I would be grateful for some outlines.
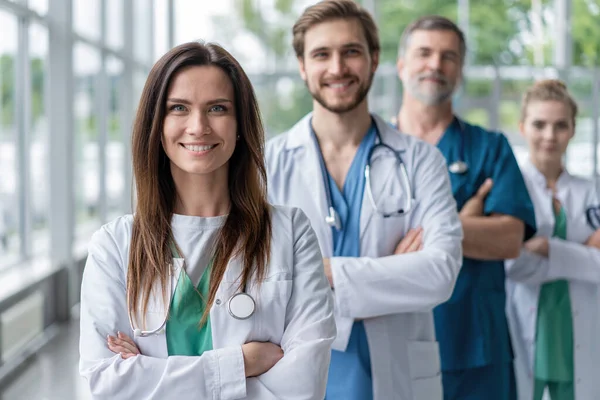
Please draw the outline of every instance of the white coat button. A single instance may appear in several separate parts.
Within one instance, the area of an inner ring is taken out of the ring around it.
[[[220,299],[216,299],[215,303],[216,305],[220,305],[221,304],[221,300]]]

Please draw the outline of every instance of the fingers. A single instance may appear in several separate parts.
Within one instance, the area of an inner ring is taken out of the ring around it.
[[[493,181],[491,178],[487,178],[484,182],[479,188],[476,194],[476,196],[482,199],[483,199],[488,195],[491,190],[493,185]]]
[[[402,254],[406,252],[406,250],[411,244],[417,235],[418,233],[416,229],[410,229],[406,234],[401,240],[397,246],[395,252],[395,254]]]
[[[109,344],[108,347],[112,352],[116,354],[121,354],[123,357],[123,354],[131,354],[136,355],[132,353],[127,349],[123,346],[117,345],[113,345]]]
[[[422,246],[422,241],[423,231],[421,228],[417,236],[407,250],[407,254],[409,252],[414,252],[419,251],[419,250]]]
[[[135,342],[127,335],[119,331],[117,333],[117,337],[122,340],[123,340],[131,345],[137,349],[137,346]]]
[[[110,336],[107,337],[107,341],[109,349],[116,353],[126,352],[124,353],[131,353],[135,355],[140,354],[140,352],[133,340],[126,335],[122,334],[119,331],[118,337]]]
[[[422,243],[422,235],[423,229],[419,227],[420,228],[410,229],[398,245],[395,251],[395,254],[403,254],[409,252],[418,251],[418,250]]]

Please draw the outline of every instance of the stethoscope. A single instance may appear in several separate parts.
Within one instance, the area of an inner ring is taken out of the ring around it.
[[[600,206],[595,206],[597,207],[591,207],[587,208],[586,213],[586,218],[589,225],[595,230],[600,229]]]
[[[372,206],[375,211],[385,218],[402,216],[410,212],[413,204],[413,192],[405,165],[402,160],[398,151],[397,151],[383,142],[377,127],[375,123],[375,133],[377,143],[369,151],[364,172],[366,189],[367,195]],[[407,195],[406,203],[403,207],[389,213],[384,212],[377,207],[371,188],[371,157],[378,148],[383,148],[392,152],[396,159],[396,163],[400,171],[404,191]],[[338,213],[333,206],[329,181],[325,164],[316,135],[311,125],[310,129],[312,138],[317,151],[319,155],[320,166],[326,195],[328,214],[325,218],[326,223],[340,232],[342,228],[341,220]]]
[[[227,309],[229,314],[236,320],[245,320],[250,318],[255,313],[256,307],[256,303],[252,296],[246,292],[246,286],[242,285],[242,291],[232,295],[227,302]],[[129,321],[135,337],[147,337],[153,335],[158,335],[164,333],[168,312],[165,313],[165,317],[161,325],[155,329],[151,330],[143,330],[139,328],[135,328],[133,322],[130,311],[128,313]],[[171,248],[173,257],[183,259],[180,255],[173,243],[171,243]],[[169,301],[165,310],[169,310],[174,292],[174,288],[172,288],[172,293],[169,297]],[[182,272],[185,267],[185,259],[182,268]],[[170,270],[173,265],[169,265]]]
[[[455,116],[454,119],[459,126],[460,133],[460,137],[459,158],[453,162],[447,167],[450,173],[459,175],[464,174],[469,170],[469,167],[465,160],[465,146],[464,142],[465,138],[464,134],[465,130],[464,122]],[[399,129],[398,124],[395,120],[392,124],[394,128]]]

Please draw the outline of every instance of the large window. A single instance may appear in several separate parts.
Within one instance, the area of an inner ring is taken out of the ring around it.
[[[0,307],[0,314],[12,305],[10,299],[22,291],[30,291],[32,285],[42,284],[48,306],[44,308],[44,325],[52,324],[58,316],[65,317],[79,299],[77,284],[92,233],[110,220],[131,211],[132,174],[130,148],[131,129],[141,90],[156,53],[164,53],[169,47],[170,25],[169,8],[175,0],[0,0],[0,297],[8,297],[8,303]],[[196,1],[194,8],[201,15],[205,1]],[[56,273],[60,273],[60,279],[54,279]]]
[[[37,24],[32,24],[29,29],[29,50],[30,94],[29,99],[30,103],[29,144],[29,159],[30,215],[32,238],[31,252],[35,254],[47,253],[49,244],[49,183],[50,179],[48,145],[49,138],[48,125],[48,118],[46,110],[47,65],[48,49],[48,33],[46,28]]]
[[[100,51],[83,43],[76,43],[74,47],[74,72],[75,76],[74,89],[74,128],[75,139],[74,143],[75,169],[76,235],[85,235],[100,225],[100,165],[99,142],[99,111],[98,80],[101,66]]]
[[[19,186],[21,182],[21,176],[17,167],[19,154],[17,131],[16,94],[16,71],[18,34],[16,17],[0,11],[0,26],[2,26],[2,40],[0,40],[0,174],[0,252],[0,266],[15,262],[19,258],[20,246],[19,234],[21,221],[19,220],[20,212]]]

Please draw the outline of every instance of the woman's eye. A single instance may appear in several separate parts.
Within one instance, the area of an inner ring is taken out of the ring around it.
[[[211,113],[212,112],[224,112],[228,110],[223,106],[221,105],[215,105],[210,108]]]
[[[172,111],[182,112],[185,111],[185,107],[182,105],[172,105],[170,108],[171,112]]]

